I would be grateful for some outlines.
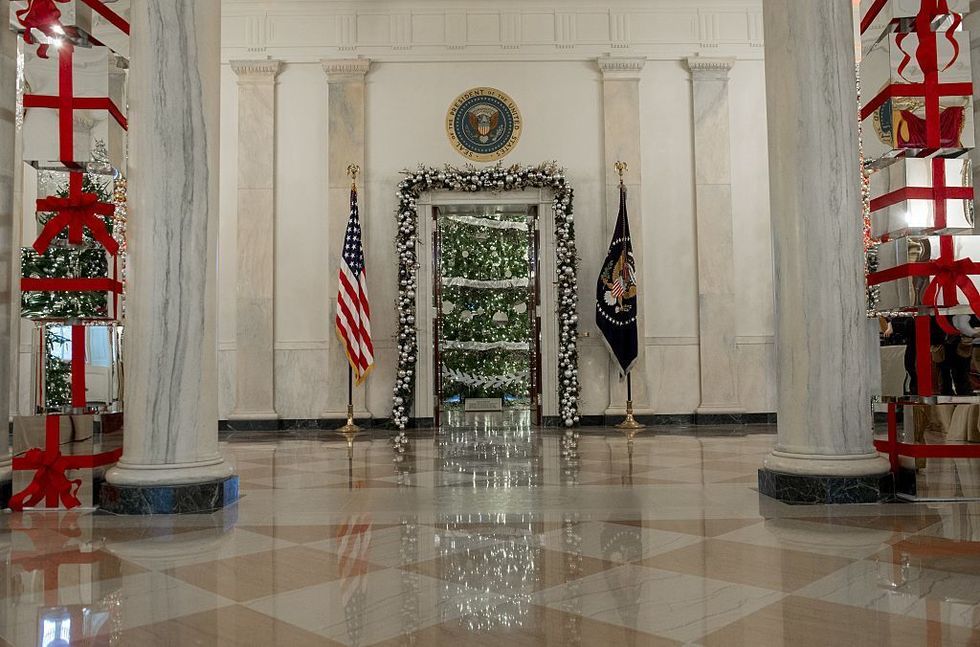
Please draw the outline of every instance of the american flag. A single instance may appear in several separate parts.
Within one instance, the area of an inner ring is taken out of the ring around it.
[[[374,361],[370,327],[370,310],[368,300],[366,274],[358,212],[356,188],[351,189],[350,215],[346,231],[339,273],[339,287],[337,300],[336,329],[338,336],[343,344],[357,384],[361,384],[373,367]]]

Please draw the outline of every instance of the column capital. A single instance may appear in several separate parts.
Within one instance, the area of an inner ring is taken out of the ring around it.
[[[238,77],[239,84],[248,83],[273,83],[281,69],[282,61],[276,60],[262,59],[264,60],[234,60],[228,61],[232,70]]]
[[[597,66],[602,74],[604,80],[634,80],[638,81],[646,62],[646,58],[633,58],[604,56],[596,59]]]
[[[329,82],[339,82],[362,81],[369,70],[371,62],[368,58],[359,57],[352,59],[322,59],[321,64]]]
[[[686,63],[694,80],[728,80],[730,69],[734,66],[736,58],[717,58],[699,57],[690,57],[686,59]]]

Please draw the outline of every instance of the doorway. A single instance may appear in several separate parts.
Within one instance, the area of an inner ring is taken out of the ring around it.
[[[469,204],[443,204],[432,207],[432,274],[433,318],[432,322],[433,418],[437,427],[469,425],[474,419],[490,416],[504,423],[541,424],[542,404],[540,241],[537,204]]]

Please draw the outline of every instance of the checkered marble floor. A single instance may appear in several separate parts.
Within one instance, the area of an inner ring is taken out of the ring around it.
[[[0,515],[0,645],[251,645],[381,647],[619,646],[700,645],[709,646],[980,645],[980,503],[900,504],[831,507],[787,506],[758,495],[755,472],[774,441],[771,427],[652,428],[636,438],[631,453],[623,436],[611,429],[583,429],[577,460],[561,459],[560,436],[521,427],[475,426],[418,435],[402,461],[395,463],[385,435],[358,437],[350,461],[345,441],[327,431],[268,438],[233,435],[222,449],[237,465],[243,497],[238,505],[214,515],[132,518],[77,512]]]

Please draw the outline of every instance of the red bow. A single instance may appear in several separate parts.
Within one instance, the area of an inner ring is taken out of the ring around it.
[[[47,36],[55,39],[61,35],[52,28],[57,25],[61,27],[60,19],[61,13],[54,2],[65,3],[69,0],[28,0],[27,8],[16,12],[16,17],[25,30],[24,37],[25,44],[32,45],[36,43],[31,29],[37,29]],[[48,44],[40,43],[37,51],[38,57],[47,58]]]
[[[53,197],[38,199],[36,204],[38,212],[54,212],[58,214],[48,221],[33,245],[38,254],[44,254],[56,236],[67,228],[70,244],[81,244],[83,240],[83,228],[87,227],[94,238],[112,255],[117,255],[119,243],[109,234],[105,222],[96,216],[113,217],[116,208],[112,204],[100,202],[96,194],[82,192],[82,179],[80,173],[70,173],[69,196],[63,198]]]
[[[929,264],[933,267],[934,276],[926,288],[922,298],[923,305],[935,307],[937,312],[937,322],[946,334],[956,335],[960,334],[945,315],[939,314],[939,298],[942,294],[942,307],[958,306],[957,288],[963,292],[973,313],[980,313],[980,293],[969,276],[977,270],[977,264],[969,258],[955,259],[952,238],[943,235],[940,239],[940,253],[938,258]]]
[[[77,497],[77,492],[82,483],[80,479],[72,480],[67,478],[66,471],[73,469],[93,468],[118,461],[122,453],[121,449],[94,455],[80,456],[66,456],[60,453],[60,415],[48,415],[46,421],[45,448],[31,448],[22,456],[13,457],[13,470],[35,470],[35,474],[30,484],[23,490],[12,496],[8,504],[12,511],[21,511],[26,507],[35,506],[43,500],[46,507],[53,508],[61,504],[68,509],[80,506],[81,502]]]

